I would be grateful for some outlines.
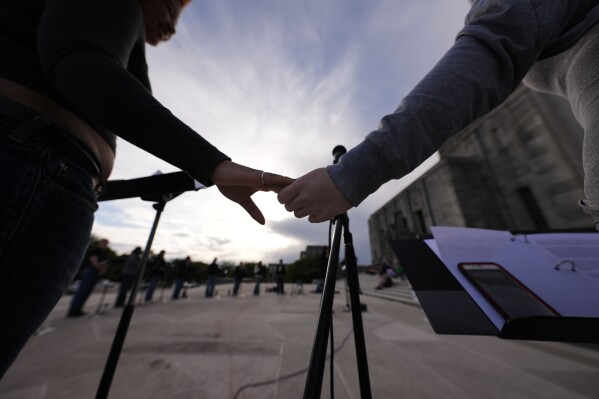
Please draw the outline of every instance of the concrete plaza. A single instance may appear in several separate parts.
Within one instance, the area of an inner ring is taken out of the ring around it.
[[[218,295],[209,299],[203,298],[203,286],[189,290],[189,297],[183,300],[158,302],[136,308],[110,391],[110,398],[176,399],[181,398],[302,398],[319,310],[320,294],[290,295],[291,286],[287,286],[287,296],[263,291],[257,298],[251,295],[252,283],[243,283],[240,297],[227,296],[230,285],[217,285]],[[451,399],[508,398],[579,399],[599,398],[599,347],[543,342],[509,341],[491,337],[465,336],[442,336],[434,334],[421,307],[362,294],[361,301],[367,305],[367,311],[363,313],[369,369],[373,398],[436,398]],[[56,307],[39,333],[31,339],[13,366],[0,383],[0,399],[94,398],[121,313],[109,306],[104,315],[71,319],[64,318],[71,296],[64,296]],[[346,299],[342,289],[335,299],[333,319],[335,354],[333,364],[335,398],[360,399],[359,383],[352,330],[352,316],[346,309]],[[330,398],[329,361],[327,361],[321,398]],[[87,310],[93,312],[100,301],[100,292],[95,292],[87,303]],[[114,288],[106,296],[106,302],[112,304],[116,293]],[[164,292],[164,300],[170,296],[169,290]]]

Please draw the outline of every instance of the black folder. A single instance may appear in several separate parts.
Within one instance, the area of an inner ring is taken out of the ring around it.
[[[391,240],[391,246],[405,273],[434,331],[439,334],[476,335],[493,335],[507,339],[592,343],[599,343],[599,318],[589,317],[545,316],[526,316],[506,320],[502,328],[498,329],[439,258],[422,239]]]

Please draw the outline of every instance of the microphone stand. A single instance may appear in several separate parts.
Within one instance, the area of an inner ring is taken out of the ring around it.
[[[156,214],[141,261],[141,266],[133,286],[126,305],[123,310],[96,395],[96,399],[107,399],[110,388],[134,310],[138,288],[142,280],[159,220],[167,202],[186,191],[199,189],[194,180],[184,172],[171,173],[126,181],[120,181],[108,182],[106,194],[102,195],[99,200],[102,201],[140,196],[142,200],[155,202],[152,207],[156,210]]]
[[[335,289],[337,267],[339,258],[341,236],[343,232],[345,248],[346,270],[352,316],[361,398],[366,399],[372,399],[364,334],[359,296],[359,282],[357,272],[357,262],[353,245],[353,239],[349,227],[349,218],[346,212],[334,218],[333,241],[329,255],[324,286],[322,294],[320,313],[313,346],[303,398],[308,399],[320,398],[326,357],[328,335],[331,330],[332,311]],[[334,163],[338,163],[339,158],[347,151],[341,146],[336,146],[332,153],[335,157]]]

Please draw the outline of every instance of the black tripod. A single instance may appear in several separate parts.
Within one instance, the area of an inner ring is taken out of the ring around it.
[[[107,192],[99,199],[102,201],[133,197],[140,197],[144,200],[155,202],[152,207],[157,211],[142,258],[140,270],[134,283],[126,305],[123,309],[119,323],[104,370],[96,395],[96,399],[103,399],[107,398],[112,381],[125,340],[134,309],[138,288],[143,277],[150,251],[161,214],[167,202],[186,191],[198,189],[193,179],[183,171],[169,174],[125,181],[109,182]]]
[[[342,233],[344,238],[347,280],[352,317],[361,397],[365,399],[371,399],[371,392],[363,326],[361,312],[361,306],[359,298],[359,284],[357,270],[357,265],[352,236],[349,230],[349,217],[345,213],[335,217],[333,222],[334,226],[333,238],[328,260],[319,316],[304,393],[304,399],[312,399],[321,397],[322,385],[327,348],[327,336],[331,330],[332,310],[340,248],[341,237]],[[334,163],[337,163],[339,159],[346,151],[344,147],[338,146],[333,149]]]

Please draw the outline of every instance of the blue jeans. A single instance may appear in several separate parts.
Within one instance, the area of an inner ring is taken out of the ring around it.
[[[172,295],[172,299],[179,299],[181,290],[183,287],[185,280],[180,278],[179,278],[175,280],[175,284],[174,289]]]
[[[254,289],[253,294],[254,295],[256,296],[260,294],[260,288],[261,280],[261,276],[256,276],[255,279],[255,285]]]
[[[285,276],[280,275],[276,277],[277,281],[277,293],[280,294],[285,294],[284,289]]]
[[[233,296],[237,296],[239,291],[240,286],[242,279],[240,278],[235,278],[234,281],[234,285],[232,294]]]
[[[145,302],[151,302],[156,287],[160,281],[162,276],[158,275],[154,275],[149,278],[148,285],[145,296]]]
[[[69,313],[77,312],[81,312],[84,305],[87,300],[92,292],[95,286],[99,279],[99,271],[91,266],[87,266],[84,270],[82,274],[80,284],[72,299],[69,310]]]
[[[120,307],[124,306],[127,299],[127,294],[132,288],[138,276],[137,274],[122,273],[121,278],[121,283],[119,288],[119,292],[114,306],[116,307]]]
[[[208,275],[207,278],[207,282],[206,286],[205,297],[212,297],[214,294],[214,289],[216,280],[216,276],[214,275]]]
[[[81,263],[88,245],[97,204],[89,173],[36,138],[34,129],[17,129],[25,120],[0,109],[0,326],[0,379],[7,370],[32,334],[39,328],[71,282]],[[43,129],[60,129],[54,125]]]

